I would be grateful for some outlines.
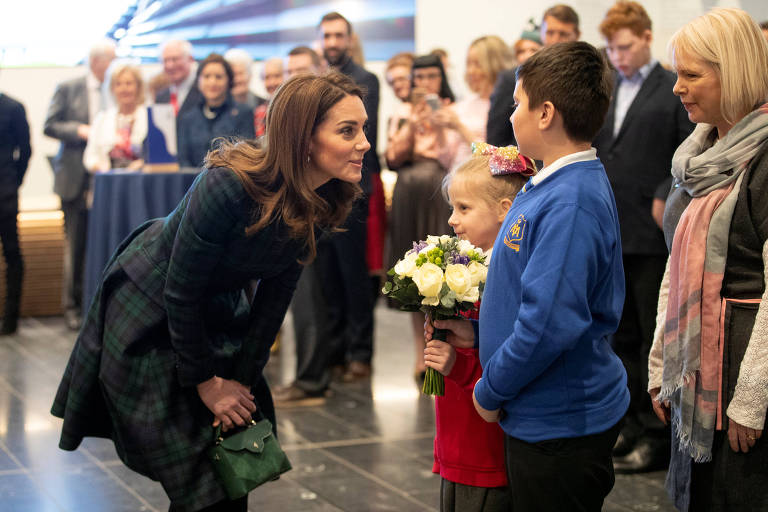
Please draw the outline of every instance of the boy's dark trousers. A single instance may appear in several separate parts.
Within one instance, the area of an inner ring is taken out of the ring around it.
[[[528,443],[510,436],[505,436],[506,468],[514,512],[554,511],[585,512],[600,512],[603,502],[615,483],[612,458],[612,450],[621,428],[621,421],[607,431],[589,436],[548,440],[534,443]]]

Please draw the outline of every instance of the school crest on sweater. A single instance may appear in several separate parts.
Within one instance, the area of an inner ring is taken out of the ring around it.
[[[523,214],[520,214],[514,224],[508,230],[504,237],[504,242],[506,246],[519,253],[520,243],[523,239],[527,222]]]

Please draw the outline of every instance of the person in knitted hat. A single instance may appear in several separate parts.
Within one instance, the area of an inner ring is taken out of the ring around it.
[[[539,33],[540,28],[536,24],[534,19],[530,18],[526,26],[522,32],[519,39],[514,43],[513,47],[516,63],[519,65],[523,63],[532,55],[542,47],[542,42]]]

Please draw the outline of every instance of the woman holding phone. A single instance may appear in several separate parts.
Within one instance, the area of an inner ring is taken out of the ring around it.
[[[440,58],[433,55],[425,55],[414,59],[411,74],[412,82],[411,101],[400,104],[390,123],[386,156],[389,168],[399,174],[394,190],[389,220],[388,267],[394,265],[398,256],[403,254],[415,240],[423,239],[427,234],[442,234],[451,231],[448,222],[450,211],[440,192],[442,180],[454,160],[454,142],[460,137],[454,130],[437,121],[439,112],[455,101]],[[415,312],[412,316],[415,359],[414,375],[420,383],[425,370],[423,359],[423,315]]]

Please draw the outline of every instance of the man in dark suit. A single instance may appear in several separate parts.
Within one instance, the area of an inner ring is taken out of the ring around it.
[[[182,112],[202,102],[202,96],[196,84],[196,74],[193,70],[194,61],[191,44],[184,40],[168,40],[161,46],[161,58],[164,71],[170,82],[170,86],[159,91],[156,95],[155,103],[169,103],[173,106],[177,116]]]
[[[380,187],[380,166],[376,151],[379,84],[377,77],[354,62],[349,53],[353,26],[340,13],[332,12],[323,16],[319,25],[324,57],[330,66],[347,75],[366,90],[364,104],[368,116],[367,137],[372,147],[364,156],[361,186],[365,195],[354,206],[343,227],[345,231],[328,236],[318,241],[316,261],[304,270],[293,305],[294,314],[300,313],[295,323],[297,354],[297,373],[295,382],[272,391],[276,406],[297,405],[315,405],[326,394],[331,378],[331,368],[347,364],[342,378],[347,381],[370,377],[373,351],[373,310],[375,301],[366,260],[366,249],[369,196],[377,180]],[[317,69],[313,59],[306,58],[305,67]],[[308,56],[307,51],[293,52],[294,57]],[[294,58],[296,71],[300,70],[300,62]]]
[[[366,244],[369,233],[368,218],[370,202],[383,199],[383,195],[377,196],[375,192],[381,190],[380,165],[376,149],[379,99],[379,82],[377,77],[354,62],[350,50],[353,29],[349,21],[337,12],[331,12],[321,17],[320,32],[324,56],[330,67],[348,76],[365,89],[364,105],[368,116],[366,135],[372,147],[363,157],[363,175],[361,183],[363,198],[357,202],[344,225],[346,231],[329,237],[328,251],[318,255],[320,274],[324,289],[334,300],[325,305],[329,312],[326,336],[335,340],[340,348],[339,363],[345,362],[341,353],[346,352],[347,370],[343,378],[348,381],[370,376],[373,350],[373,309],[375,304],[366,259]],[[325,336],[321,335],[320,340],[324,340]]]
[[[0,335],[8,335],[16,332],[19,314],[23,271],[23,262],[19,247],[17,225],[18,203],[18,190],[23,180],[31,154],[29,129],[23,105],[0,92],[0,239],[6,264],[6,286],[5,309],[0,330]]]
[[[514,110],[515,69],[500,73],[490,98],[491,103],[487,123],[486,139],[488,143],[498,146],[504,146],[516,143],[510,118]],[[580,35],[578,14],[569,5],[559,4],[545,10],[541,26],[541,38],[545,47],[560,42],[578,41]]]
[[[605,38],[607,55],[616,69],[614,91],[604,125],[593,142],[604,165],[615,195],[621,230],[626,292],[623,314],[613,341],[614,349],[624,363],[627,370],[631,401],[625,420],[625,424],[614,451],[616,470],[624,472],[643,471],[665,467],[669,457],[668,433],[654,416],[647,390],[648,356],[655,326],[658,293],[667,257],[667,251],[662,232],[652,217],[652,205],[657,188],[669,177],[672,157],[679,144],[689,135],[693,128],[681,103],[672,91],[676,79],[674,74],[664,69],[651,55],[651,21],[643,7],[635,2],[619,2],[609,10],[600,26],[601,32]]]
[[[88,75],[61,83],[56,90],[49,106],[44,126],[44,134],[62,141],[59,150],[53,161],[54,179],[54,191],[60,196],[68,245],[67,261],[65,266],[64,301],[65,316],[68,326],[74,330],[79,329],[83,309],[82,298],[82,285],[87,225],[87,208],[86,197],[89,187],[89,177],[83,163],[83,154],[89,134],[91,122],[99,110],[104,107],[107,98],[103,97],[102,85],[107,68],[115,56],[115,44],[111,41],[104,41],[91,49],[89,56],[89,71]]]

